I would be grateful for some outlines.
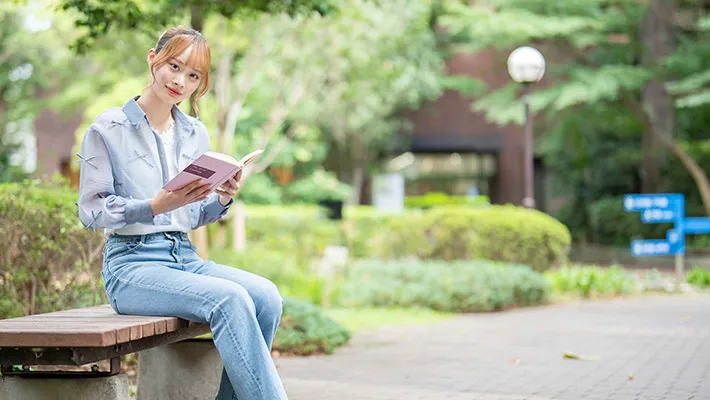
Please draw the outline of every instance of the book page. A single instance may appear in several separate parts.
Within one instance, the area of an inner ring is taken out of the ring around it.
[[[258,149],[244,156],[240,161],[241,162],[243,166],[245,166],[254,159],[262,153],[265,151],[262,149]]]

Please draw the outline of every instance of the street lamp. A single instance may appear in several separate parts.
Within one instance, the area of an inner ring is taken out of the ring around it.
[[[508,70],[509,74],[514,81],[523,84],[523,99],[525,114],[524,160],[525,174],[525,194],[522,203],[524,207],[535,208],[533,172],[534,166],[532,144],[533,140],[529,101],[529,89],[531,84],[540,81],[544,75],[545,69],[545,60],[542,54],[535,48],[528,46],[523,46],[514,50],[510,55],[507,62]]]

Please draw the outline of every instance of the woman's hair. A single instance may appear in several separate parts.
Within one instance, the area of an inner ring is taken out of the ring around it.
[[[155,57],[151,69],[151,74],[154,80],[156,79],[154,71],[160,68],[167,63],[169,59],[177,57],[192,46],[192,51],[189,58],[186,63],[190,67],[202,71],[202,78],[195,95],[193,99],[192,107],[196,115],[199,113],[197,102],[209,89],[210,77],[211,51],[209,45],[203,35],[194,29],[178,26],[169,29],[162,34],[158,40],[155,49]]]

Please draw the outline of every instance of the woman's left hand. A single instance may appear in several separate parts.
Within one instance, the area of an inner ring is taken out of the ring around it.
[[[220,204],[224,206],[228,204],[231,200],[238,192],[240,188],[240,181],[242,174],[242,169],[236,175],[232,177],[214,191],[219,194],[219,198]]]

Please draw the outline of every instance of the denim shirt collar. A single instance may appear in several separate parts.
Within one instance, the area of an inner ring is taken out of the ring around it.
[[[175,122],[175,132],[177,137],[184,139],[192,133],[195,127],[195,119],[187,116],[175,105],[173,105],[172,112]],[[141,125],[144,121],[148,123],[147,118],[145,113],[136,101],[141,96],[135,96],[127,101],[122,108],[130,123],[138,130],[140,130]]]

